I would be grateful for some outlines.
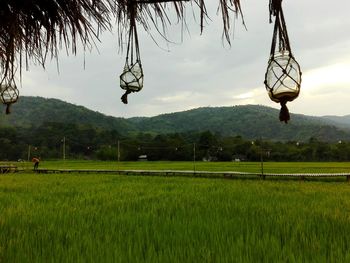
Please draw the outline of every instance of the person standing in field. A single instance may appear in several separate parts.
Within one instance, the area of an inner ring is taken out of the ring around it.
[[[32,161],[34,164],[34,170],[37,170],[39,165],[40,159],[41,158],[36,158],[35,156],[32,160]]]

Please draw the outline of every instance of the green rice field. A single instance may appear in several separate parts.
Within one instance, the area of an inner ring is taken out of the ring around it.
[[[14,174],[0,174],[0,262],[350,262],[350,184],[344,181],[331,180],[323,181],[269,180],[213,180],[206,178],[107,175],[103,174],[51,174],[39,175],[28,171]],[[66,162],[65,165],[78,169],[112,169],[109,163],[102,164],[90,162],[91,167],[81,167],[82,162]],[[42,162],[39,166],[56,168],[54,162]],[[336,169],[342,165],[334,163],[334,167],[329,163],[321,169]],[[178,163],[178,169],[186,169],[192,165]],[[228,163],[219,169],[229,169],[229,165],[244,165]],[[142,169],[152,168],[151,163],[143,164]],[[138,164],[121,164],[130,166],[133,170]],[[283,168],[288,167],[288,163],[279,163]],[[158,163],[153,166],[164,167],[165,164]]]

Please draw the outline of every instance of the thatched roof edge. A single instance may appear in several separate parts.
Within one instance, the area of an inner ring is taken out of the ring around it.
[[[29,62],[45,65],[47,58],[56,58],[61,49],[76,54],[78,41],[82,44],[85,49],[94,45],[94,41],[98,38],[101,31],[110,30],[115,23],[118,31],[119,45],[128,31],[130,18],[128,6],[137,4],[136,20],[147,32],[152,27],[156,27],[161,32],[172,22],[168,16],[169,6],[175,10],[178,21],[185,21],[185,13],[187,8],[196,8],[199,12],[201,31],[207,17],[207,12],[205,1],[213,1],[211,0],[95,0],[29,0],[24,1],[8,0],[1,0],[0,5],[0,84],[13,82],[17,74],[21,75],[22,65],[28,66]],[[218,0],[223,22],[223,36],[230,43],[229,33],[230,29],[230,18],[239,16],[243,18],[240,0]]]

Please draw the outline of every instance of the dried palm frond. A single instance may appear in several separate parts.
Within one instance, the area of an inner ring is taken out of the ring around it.
[[[28,67],[29,60],[44,65],[48,54],[52,57],[57,57],[58,51],[64,46],[67,50],[71,49],[72,53],[76,53],[77,44],[78,40],[86,46],[92,43],[93,39],[98,35],[99,29],[107,29],[110,25],[110,12],[113,7],[112,2],[108,0],[101,1],[95,0],[28,0],[24,1],[8,0],[2,0],[0,3],[0,71],[1,81],[7,81],[12,80],[17,69],[21,69],[23,58]]]
[[[152,26],[160,32],[166,32],[166,27],[172,23],[168,15],[169,8],[174,8],[178,21],[184,21],[188,1],[193,6],[197,6],[199,10],[201,28],[203,32],[203,26],[207,13],[205,0],[27,0],[23,1],[17,0],[0,0],[0,82],[13,82],[16,71],[21,71],[23,62],[28,67],[29,62],[38,63],[44,66],[48,56],[55,59],[62,48],[75,54],[78,42],[82,43],[84,47],[91,46],[98,37],[100,30],[110,29],[115,18],[118,31],[119,44],[121,45],[123,37],[125,37],[130,26],[130,15],[127,5],[134,4],[138,5],[135,20],[148,32]],[[242,15],[240,0],[218,0],[223,20],[223,28],[225,37],[229,42],[230,19],[231,13]]]

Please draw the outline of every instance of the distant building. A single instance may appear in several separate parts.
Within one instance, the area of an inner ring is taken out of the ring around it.
[[[203,157],[202,161],[207,162],[213,162],[218,161],[218,158],[215,156],[205,156],[207,157]]]
[[[246,156],[241,154],[236,154],[232,156],[232,161],[237,162],[244,161],[246,160]]]
[[[147,156],[148,155],[141,155],[138,157],[138,161],[148,161]]]

